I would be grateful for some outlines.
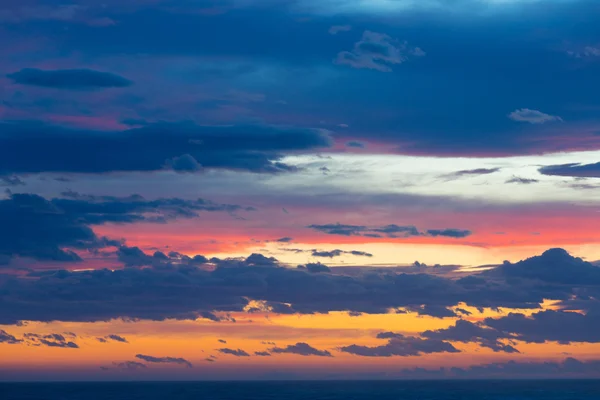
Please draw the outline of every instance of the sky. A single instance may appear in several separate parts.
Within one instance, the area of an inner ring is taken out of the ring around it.
[[[600,378],[600,24],[600,4],[589,0],[3,0],[0,5],[0,381],[181,380],[559,378]]]

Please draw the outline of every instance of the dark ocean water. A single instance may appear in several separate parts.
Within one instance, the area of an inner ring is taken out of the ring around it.
[[[279,382],[206,382],[184,383],[0,383],[0,400],[177,400],[181,399],[258,400],[389,400],[395,399],[420,400],[530,400],[557,400],[600,399],[600,381],[583,380],[525,381],[373,381]]]

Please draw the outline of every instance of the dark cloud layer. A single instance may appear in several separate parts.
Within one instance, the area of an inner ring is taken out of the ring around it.
[[[131,267],[122,270],[62,271],[35,272],[23,277],[5,277],[0,282],[0,324],[14,324],[22,320],[47,321],[96,321],[116,318],[162,320],[169,318],[182,319],[210,318],[215,321],[232,321],[226,313],[246,310],[250,300],[260,300],[274,313],[303,314],[348,311],[355,313],[388,313],[390,309],[405,310],[442,318],[457,316],[450,308],[462,303],[477,307],[538,308],[547,299],[557,300],[566,307],[586,310],[586,316],[542,313],[531,317],[511,316],[475,326],[461,323],[456,327],[440,332],[429,332],[425,338],[440,341],[468,338],[499,351],[512,351],[504,340],[538,341],[542,339],[565,341],[595,340],[595,313],[600,283],[589,279],[582,283],[572,277],[586,272],[590,265],[555,249],[540,256],[515,264],[499,266],[495,273],[485,272],[456,280],[422,273],[403,273],[398,269],[348,275],[281,267],[276,260],[256,255],[243,259],[210,260],[216,268],[209,270],[186,264],[162,263],[141,268]],[[387,353],[408,351],[406,346],[430,345],[411,338],[398,338],[399,341],[375,351]],[[553,265],[558,257],[571,266],[563,270],[561,279]],[[520,265],[528,273],[522,278],[512,270]],[[529,271],[525,267],[531,263],[548,266]],[[509,327],[513,319],[517,319],[523,331]],[[572,325],[573,329],[559,328],[562,323]],[[576,328],[586,332],[577,335]],[[543,332],[554,328],[554,333]],[[448,347],[437,343],[441,349]]]
[[[31,122],[0,122],[0,174],[15,173],[24,174],[46,172],[99,173],[121,171],[154,171],[170,169],[180,172],[194,172],[202,167],[272,173],[294,170],[292,166],[279,162],[285,152],[304,151],[329,146],[331,139],[326,131],[315,129],[260,125],[236,126],[202,126],[191,122],[171,123],[163,122],[118,132],[112,131],[84,131]]]
[[[79,89],[121,88],[129,86],[133,83],[126,78],[107,72],[102,72],[86,69],[47,70],[43,70],[32,68],[26,68],[14,73],[8,74],[7,77],[17,84],[63,89]]]
[[[558,165],[554,165],[546,166],[539,168],[539,172],[544,175],[558,176],[575,177],[585,177],[596,178],[600,177],[600,161],[599,163],[589,164],[579,164],[575,163]]]
[[[217,350],[219,352],[223,354],[227,354],[232,355],[236,357],[247,357],[251,356],[246,351],[239,349],[222,348]]]
[[[71,250],[92,250],[109,246],[121,246],[120,241],[97,237],[90,226],[111,223],[125,224],[143,222],[161,223],[178,218],[196,218],[202,211],[220,211],[232,213],[243,210],[253,210],[236,205],[218,204],[202,199],[195,200],[165,199],[148,200],[136,195],[124,198],[87,196],[68,191],[63,198],[46,199],[35,194],[12,194],[6,199],[0,200],[0,242],[0,256],[10,257],[30,257],[38,260],[68,262],[81,261],[81,257]]]

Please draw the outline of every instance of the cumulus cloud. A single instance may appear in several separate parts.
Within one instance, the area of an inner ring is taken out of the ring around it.
[[[213,126],[198,125],[191,122],[161,122],[121,131],[89,131],[73,129],[33,122],[2,122],[0,129],[0,175],[19,173],[26,174],[45,172],[104,173],[119,171],[141,171],[145,172],[172,169],[178,172],[195,172],[202,168],[213,169],[244,170],[259,173],[275,173],[293,171],[295,167],[280,162],[286,152],[304,151],[329,147],[332,142],[328,131],[320,129],[285,127],[265,125],[235,125]]]
[[[424,56],[425,52],[418,47],[412,48],[408,46],[407,42],[401,42],[385,34],[366,30],[363,34],[362,39],[356,43],[351,51],[343,51],[338,54],[335,63],[361,69],[371,69],[384,72],[392,72],[392,65],[400,64],[406,61],[411,57],[417,57]]]
[[[563,121],[561,117],[547,114],[537,110],[528,109],[527,107],[522,109],[518,109],[508,114],[508,118],[518,122],[526,122],[532,124],[542,124],[546,123],[551,122]]]
[[[46,87],[60,89],[73,89],[77,90],[88,89],[121,88],[132,85],[132,81],[115,74],[87,69],[44,70],[32,68],[26,68],[14,73],[9,74],[6,76],[16,84]]]
[[[452,228],[444,229],[430,229],[423,232],[419,231],[415,226],[401,226],[394,224],[378,227],[372,227],[357,225],[349,225],[337,223],[333,224],[327,224],[319,225],[317,224],[309,225],[308,228],[324,233],[332,235],[353,236],[361,236],[375,238],[383,237],[394,238],[403,238],[417,236],[425,236],[436,237],[441,236],[455,238],[463,238],[471,235],[472,231]]]
[[[268,350],[272,353],[282,354],[283,353],[295,354],[305,356],[313,356],[332,357],[332,355],[329,351],[325,350],[319,350],[313,347],[306,343],[302,342],[298,342],[298,343],[284,347],[274,347]]]
[[[157,357],[148,355],[138,354],[137,353],[136,358],[143,360],[150,363],[170,363],[174,364],[183,365],[189,368],[193,367],[192,363],[183,358],[169,357]]]

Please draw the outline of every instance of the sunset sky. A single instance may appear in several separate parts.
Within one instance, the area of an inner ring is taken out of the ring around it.
[[[600,377],[600,26],[600,4],[587,0],[1,0],[0,9],[0,380],[177,380],[280,379],[573,378]]]

